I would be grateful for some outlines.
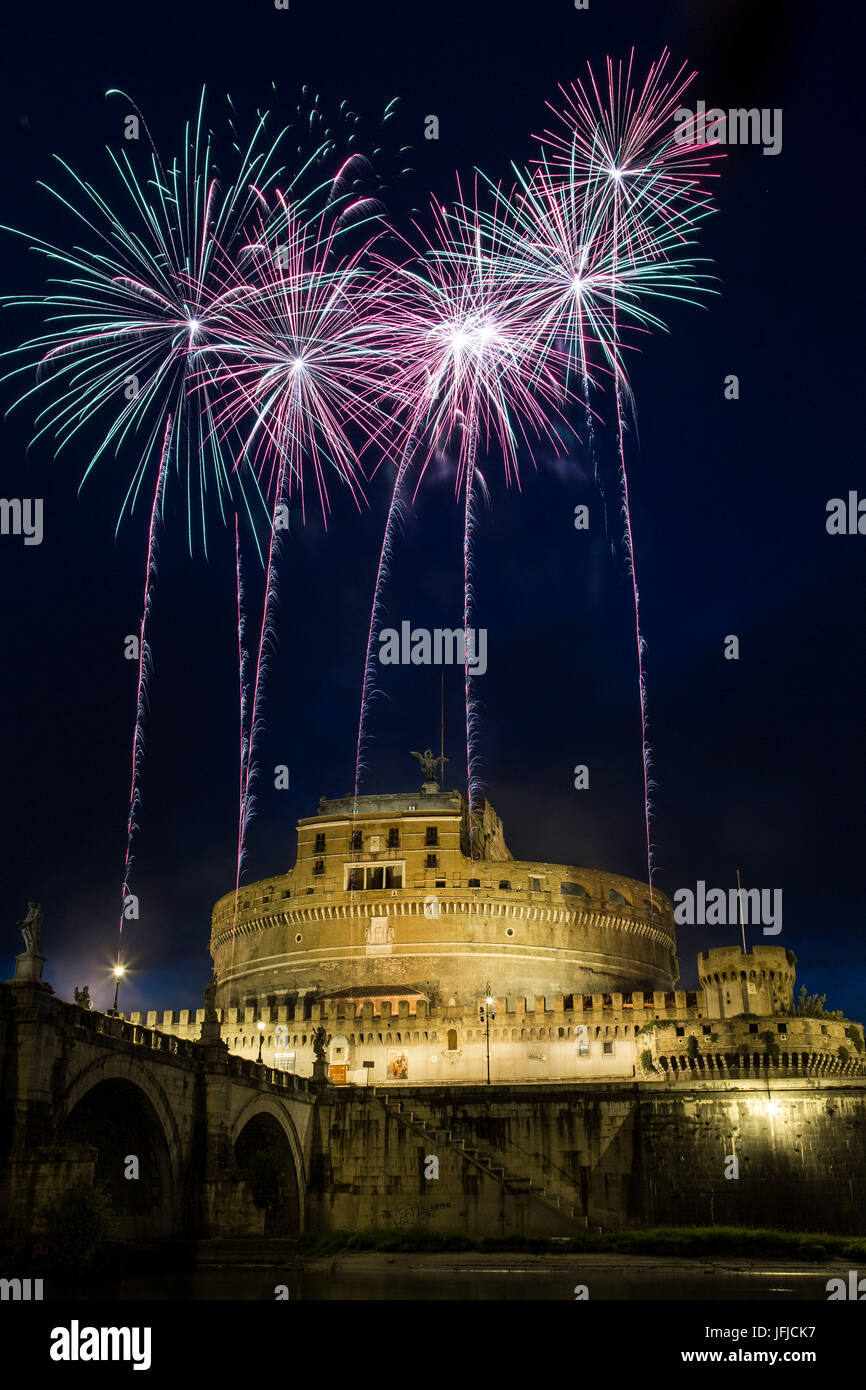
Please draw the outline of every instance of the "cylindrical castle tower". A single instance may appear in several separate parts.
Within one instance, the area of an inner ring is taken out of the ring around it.
[[[747,1013],[765,1016],[788,1015],[793,1012],[793,993],[796,974],[796,957],[791,950],[778,946],[756,946],[746,953],[740,946],[731,945],[701,952],[698,957],[699,982],[706,995],[709,1018],[725,1018]]]
[[[668,898],[638,881],[591,869],[514,859],[506,845],[499,817],[487,801],[474,813],[472,833],[466,802],[460,793],[425,789],[415,794],[369,796],[353,799],[321,800],[318,815],[299,821],[297,863],[289,873],[242,888],[236,914],[234,892],[223,897],[214,908],[211,942],[219,1006],[244,1008],[268,1001],[279,1004],[362,991],[423,996],[446,1005],[472,1003],[491,989],[496,996],[534,996],[672,988],[678,976],[672,906]]]

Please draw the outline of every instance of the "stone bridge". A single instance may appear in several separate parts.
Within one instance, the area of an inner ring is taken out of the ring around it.
[[[316,1096],[315,1084],[231,1054],[217,1036],[196,1043],[57,999],[44,984],[15,982],[0,988],[0,1235],[26,1235],[32,1227],[33,1213],[77,1178],[101,1182],[112,1198],[119,1239],[287,1235],[304,1229]],[[257,1207],[244,1175],[258,1150],[279,1150],[285,1161],[283,1200],[278,1209]]]
[[[479,1234],[558,1234],[587,1228],[669,1224],[769,1225],[853,1233],[861,1231],[866,1192],[866,1087],[860,1074],[776,1074],[770,1066],[735,1078],[678,1066],[656,1079],[447,1086],[335,1086],[277,1071],[227,1051],[218,1022],[202,1023],[202,1040],[177,1037],[133,1021],[63,1002],[37,981],[0,985],[0,1239],[30,1236],[38,1209],[78,1178],[107,1187],[117,1218],[117,1240],[285,1236],[301,1231],[413,1225]],[[277,1149],[286,1169],[279,1202],[257,1206],[256,1154]],[[728,1181],[730,1156],[739,1163],[738,1181]]]

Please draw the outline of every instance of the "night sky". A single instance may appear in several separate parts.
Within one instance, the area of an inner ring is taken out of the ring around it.
[[[5,224],[58,241],[71,231],[36,180],[53,181],[55,152],[101,187],[113,187],[104,145],[122,146],[122,106],[104,99],[109,87],[132,94],[164,155],[173,156],[205,82],[217,135],[226,91],[243,114],[270,104],[278,124],[289,119],[305,82],[331,111],[346,97],[371,130],[391,97],[403,99],[388,145],[411,144],[413,174],[393,191],[395,214],[433,193],[446,200],[476,165],[495,178],[528,161],[555,87],[636,46],[640,72],[666,45],[700,72],[693,93],[711,105],[783,108],[783,149],[775,158],[752,146],[730,149],[700,247],[719,279],[704,307],[670,306],[668,334],[654,334],[630,360],[638,423],[628,447],[654,758],[656,882],[667,893],[704,881],[784,890],[783,934],[762,940],[797,952],[800,981],[857,1020],[866,1017],[861,923],[866,892],[862,840],[864,636],[861,617],[866,538],[826,534],[826,502],[862,485],[854,309],[862,242],[846,228],[859,91],[843,7],[750,0],[591,0],[588,12],[561,0],[512,7],[458,0],[426,4],[301,0],[278,12],[272,2],[118,5],[46,3],[13,12],[0,103]],[[1,728],[3,732],[2,944],[9,976],[28,898],[43,902],[46,977],[63,997],[87,982],[98,1005],[109,1005],[125,840],[136,666],[123,659],[123,636],[138,629],[148,517],[141,506],[115,536],[115,520],[133,459],[103,460],[79,495],[89,436],[55,460],[46,439],[29,448],[33,414],[25,406],[4,421],[2,496],[45,498],[45,541],[38,547],[0,536]],[[477,682],[484,709],[481,774],[514,854],[646,876],[631,590],[612,485],[608,487],[609,542],[587,452],[575,444],[569,458],[523,460],[520,490],[506,489],[497,458],[485,463],[492,504],[478,519],[477,621],[489,631],[489,669]],[[212,902],[234,884],[237,724],[233,533],[213,513],[209,557],[189,555],[176,493],[169,495],[151,632],[155,665],[133,886],[143,915],[124,933],[133,973],[121,996],[122,1009],[201,1006]],[[328,532],[312,510],[283,552],[278,650],[267,694],[263,766],[289,765],[288,792],[263,779],[246,878],[286,871],[294,860],[294,824],[326,797],[350,793],[362,659],[389,478],[380,472],[360,513],[335,483]],[[385,598],[391,625],[461,626],[461,518],[447,471],[430,474],[404,527]],[[387,672],[375,710],[364,791],[415,790],[420,776],[408,750],[439,745],[439,670],[422,667]],[[39,292],[45,268],[23,241],[4,233],[0,294]],[[447,785],[464,787],[461,672],[450,671],[446,692]],[[736,937],[735,930],[681,927],[682,987],[695,987],[695,953]],[[4,350],[38,330],[38,315],[7,308],[0,317]],[[588,502],[594,526],[582,536],[572,526],[575,504]],[[726,634],[740,636],[740,661],[722,659]],[[576,763],[590,766],[590,790],[572,788]],[[740,400],[724,400],[724,377],[738,374]],[[428,113],[440,117],[439,141],[422,138]],[[602,474],[612,466],[609,435],[602,447]],[[0,390],[4,411],[17,393],[8,382]]]

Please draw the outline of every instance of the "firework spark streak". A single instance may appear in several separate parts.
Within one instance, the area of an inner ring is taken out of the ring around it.
[[[326,472],[332,468],[360,507],[364,494],[357,464],[358,438],[366,444],[381,427],[381,367],[372,349],[364,318],[373,299],[363,291],[368,275],[362,261],[380,233],[379,227],[351,252],[340,251],[345,216],[354,206],[331,208],[331,220],[309,217],[278,194],[278,210],[246,247],[237,267],[227,266],[223,294],[215,320],[216,334],[204,384],[216,383],[222,394],[214,427],[235,431],[241,442],[236,464],[250,467],[273,500],[262,618],[255,668],[242,813],[245,828],[253,811],[251,789],[255,774],[255,751],[262,729],[261,698],[267,660],[276,643],[277,568],[283,522],[293,491],[299,494],[302,521],[306,519],[305,477],[311,469],[325,528],[330,508]]]
[[[235,522],[236,584],[237,606],[238,668],[239,692],[239,784],[238,831],[236,877],[232,934],[232,962],[234,954],[235,931],[237,920],[240,882],[245,854],[248,801],[248,764],[250,752],[250,737],[248,723],[247,696],[247,658],[245,644],[244,594],[242,579],[238,517],[236,513]]]
[[[396,527],[402,515],[401,488],[412,459],[413,441],[409,441],[401,456],[390,497],[374,586],[374,593],[367,638],[357,734],[353,807],[353,832],[357,818],[360,776],[363,769],[363,748],[366,732],[366,722],[370,697],[375,687],[374,645],[380,626],[383,612],[382,591],[392,555]]]
[[[253,683],[253,692],[246,744],[245,756],[241,759],[239,822],[239,842],[236,892],[239,887],[242,857],[247,829],[255,809],[254,785],[258,769],[255,753],[264,725],[260,702],[263,686],[268,673],[269,658],[276,644],[276,611],[278,603],[277,561],[279,552],[280,533],[277,529],[277,517],[282,496],[278,493],[274,508],[266,569],[265,588]],[[241,647],[240,665],[242,688],[245,683],[243,678],[244,660]],[[246,698],[242,692],[242,706]]]
[[[171,441],[172,421],[170,416],[166,427],[157,482],[150,514],[144,594],[139,634],[138,668],[136,710],[132,749],[132,763],[126,850],[121,898],[117,962],[119,967],[124,917],[129,893],[129,877],[133,861],[133,839],[137,829],[136,816],[141,803],[140,778],[144,747],[144,725],[148,710],[148,694],[152,665],[152,658],[148,635],[148,620],[151,613],[156,572],[158,522],[161,516],[167,464]]]
[[[587,81],[560,88],[562,109],[546,103],[566,132],[545,130],[539,138],[551,151],[551,158],[569,180],[587,188],[602,214],[616,202],[623,206],[628,217],[623,246],[630,257],[637,246],[653,239],[653,220],[675,234],[708,208],[709,200],[701,181],[716,176],[711,162],[722,153],[707,147],[696,128],[688,140],[675,139],[675,113],[695,75],[683,63],[667,81],[664,76],[671,56],[666,48],[651,66],[639,91],[634,82],[634,49],[625,64],[606,59],[606,87],[600,87],[589,63]]]
[[[340,253],[339,240],[350,205],[328,226],[320,219],[308,219],[281,198],[277,222],[261,226],[259,237],[246,248],[246,276],[239,269],[227,275],[214,352],[220,363],[212,375],[224,391],[216,425],[236,428],[243,440],[239,458],[256,472],[266,492],[274,491],[274,508],[267,565],[265,610],[254,684],[252,742],[258,737],[257,709],[266,629],[273,633],[277,523],[280,510],[296,489],[305,519],[305,474],[311,465],[325,527],[330,506],[325,470],[332,467],[359,506],[364,494],[357,465],[356,435],[366,444],[380,434],[385,421],[380,404],[383,394],[383,358],[369,330],[369,318],[377,297],[363,263],[381,230],[378,226],[352,253]],[[399,484],[409,460],[406,450],[391,503],[379,574],[384,575]],[[375,611],[368,644],[365,679],[370,667]]]
[[[473,543],[475,524],[473,508],[474,487],[476,471],[474,449],[467,460],[465,492],[463,544],[463,575],[464,585],[463,627],[465,648],[464,685],[466,736],[467,797],[470,820],[470,855],[474,864],[475,851],[471,817],[477,802],[479,789],[475,771],[477,764],[476,736],[478,713],[472,678],[470,660],[476,653],[470,650],[469,633],[474,631],[472,611],[473,603]]]
[[[667,49],[651,67],[640,91],[633,85],[633,51],[626,65],[606,61],[606,89],[601,90],[590,67],[588,81],[563,88],[564,110],[554,110],[567,134],[545,131],[540,166],[530,184],[523,180],[518,223],[532,232],[517,253],[540,301],[544,331],[575,338],[587,409],[589,398],[583,325],[584,315],[614,383],[617,453],[626,556],[632,585],[640,712],[646,848],[650,901],[654,905],[651,789],[646,670],[625,444],[624,400],[632,403],[622,352],[622,318],[641,329],[665,326],[640,303],[647,295],[690,300],[700,278],[688,250],[696,224],[713,210],[702,180],[714,176],[710,160],[718,156],[697,139],[675,140],[675,112],[694,75],[682,67],[666,82]],[[578,306],[576,336],[565,282],[570,274]]]
[[[518,452],[545,438],[560,447],[549,416],[567,396],[553,348],[543,364],[533,354],[525,296],[502,276],[496,256],[485,244],[480,215],[472,216],[460,193],[459,214],[433,202],[431,235],[416,227],[423,241],[420,253],[406,241],[408,255],[403,262],[373,255],[383,272],[382,298],[385,310],[370,329],[382,357],[393,364],[387,386],[399,409],[403,446],[397,450],[400,461],[390,503],[374,593],[365,664],[355,770],[356,800],[360,774],[362,743],[370,701],[374,692],[372,648],[381,609],[381,591],[387,572],[397,508],[396,496],[406,474],[409,455],[418,462],[413,500],[434,457],[454,463],[454,492],[464,505],[464,618],[471,610],[471,593],[472,495],[478,451],[496,449],[502,459],[506,483],[519,485]],[[473,769],[475,703],[467,681],[467,793],[470,799],[479,791]]]
[[[278,495],[281,502],[297,489],[305,521],[305,475],[311,467],[325,526],[330,508],[325,469],[333,468],[359,505],[363,496],[352,429],[369,438],[384,421],[376,403],[381,393],[381,371],[364,324],[370,301],[362,291],[368,274],[362,263],[379,230],[350,253],[339,251],[340,225],[305,216],[278,194],[279,207],[276,222],[262,228],[256,240],[248,244],[237,267],[227,267],[223,294],[214,320],[215,338],[209,350],[219,365],[208,368],[204,386],[213,381],[223,393],[214,426],[221,431],[236,429],[241,439],[237,462],[247,463],[263,484],[265,493]]]
[[[36,439],[48,431],[56,438],[58,455],[88,426],[102,432],[83,475],[82,486],[103,457],[130,448],[136,460],[117,523],[133,508],[155,461],[159,469],[165,420],[170,413],[174,419],[172,468],[183,491],[190,551],[197,526],[207,552],[206,501],[212,491],[224,521],[226,500],[237,490],[240,502],[254,520],[255,484],[249,500],[217,442],[212,426],[213,390],[204,387],[190,409],[189,386],[194,373],[201,379],[210,313],[222,287],[214,269],[218,253],[230,254],[251,214],[279,173],[272,161],[281,136],[269,145],[264,138],[265,117],[260,117],[241,161],[237,180],[223,189],[216,176],[211,140],[203,125],[205,95],[203,91],[195,123],[186,127],[182,156],[164,167],[153,144],[145,178],[139,175],[128,153],[107,153],[124,195],[115,206],[60,159],[59,163],[73,183],[72,198],[43,185],[86,229],[90,245],[67,250],[38,239],[33,246],[61,274],[48,282],[47,294],[7,299],[9,303],[47,308],[49,330],[14,351],[26,358],[9,376],[37,369],[37,383],[16,401],[19,406],[50,380],[53,393],[37,415]]]

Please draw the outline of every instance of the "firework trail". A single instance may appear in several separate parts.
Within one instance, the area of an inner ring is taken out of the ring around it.
[[[654,225],[652,245],[648,239],[649,215],[642,204],[642,236],[632,238],[628,257],[622,254],[620,205],[616,198],[599,202],[593,182],[557,179],[543,160],[530,180],[518,175],[518,190],[510,202],[499,240],[505,260],[502,273],[522,283],[535,311],[536,348],[540,361],[551,346],[563,346],[580,377],[590,445],[594,445],[589,387],[596,384],[592,369],[613,381],[616,418],[617,458],[626,555],[633,591],[637,652],[648,876],[652,896],[651,788],[649,770],[651,756],[647,734],[646,648],[640,629],[639,594],[624,439],[624,402],[632,404],[623,348],[630,345],[628,333],[641,334],[666,326],[644,301],[658,299],[695,303],[704,286],[684,222],[675,227],[663,219]]]
[[[235,520],[235,538],[239,699],[239,785],[238,832],[236,874],[232,935],[232,959],[233,963],[235,933],[238,911],[240,881],[246,849],[246,830],[248,815],[248,761],[250,753],[250,740],[247,704],[247,657],[245,643],[245,620],[238,517],[236,513]]]
[[[406,259],[373,255],[384,276],[380,297],[386,307],[372,330],[380,353],[392,366],[387,385],[398,411],[403,443],[396,451],[400,461],[389,508],[373,599],[367,646],[356,753],[355,794],[357,800],[363,742],[370,702],[375,691],[372,655],[398,509],[397,497],[410,461],[416,465],[415,498],[433,458],[448,458],[454,465],[454,492],[464,502],[464,618],[471,612],[472,495],[478,450],[496,447],[501,456],[506,483],[519,483],[518,452],[545,437],[557,443],[546,409],[564,399],[565,388],[552,360],[539,364],[532,354],[526,299],[502,278],[497,260],[485,245],[480,216],[470,217],[458,184],[460,216],[433,201],[431,234],[414,225],[421,238],[420,251],[405,240]],[[467,681],[467,793],[471,801],[479,788],[474,772],[474,701]]]
[[[607,86],[601,90],[590,67],[588,81],[561,90],[565,109],[555,112],[568,133],[545,132],[541,139],[552,151],[551,160],[568,184],[587,193],[595,209],[592,231],[610,244],[611,264],[607,289],[609,334],[596,334],[614,377],[617,447],[627,561],[632,583],[640,710],[647,866],[651,908],[654,908],[651,787],[645,659],[646,646],[641,629],[639,593],[625,446],[624,399],[631,399],[621,352],[621,317],[624,312],[647,324],[654,320],[636,307],[633,296],[651,291],[679,297],[685,284],[694,283],[691,259],[677,267],[682,245],[689,245],[696,222],[713,209],[700,180],[713,176],[710,161],[715,155],[700,140],[696,128],[683,142],[674,135],[674,113],[694,75],[681,66],[669,81],[663,80],[669,57],[666,49],[651,67],[640,91],[633,84],[633,50],[626,65],[606,61]],[[542,154],[542,182],[551,185],[547,160]]]
[[[474,865],[475,837],[472,832],[471,816],[479,798],[479,786],[475,770],[477,766],[477,739],[478,709],[473,687],[470,659],[477,656],[473,624],[473,544],[475,525],[473,506],[475,475],[475,450],[473,446],[467,461],[464,507],[463,548],[463,625],[465,652],[464,671],[464,687],[466,742],[467,798],[470,815],[470,856]],[[473,639],[470,645],[469,632],[473,632]]]
[[[326,473],[333,471],[359,507],[365,498],[357,454],[384,427],[382,369],[366,324],[373,298],[364,291],[370,273],[364,262],[381,229],[378,225],[352,250],[342,250],[343,216],[355,203],[332,209],[329,218],[308,216],[278,193],[275,217],[260,224],[257,238],[247,244],[237,266],[227,268],[207,377],[222,393],[214,428],[235,432],[240,442],[235,464],[250,467],[273,502],[262,617],[255,667],[243,803],[244,826],[252,813],[251,789],[255,775],[255,752],[262,729],[261,700],[268,656],[276,643],[277,571],[281,536],[291,497],[298,493],[302,520],[306,521],[306,474],[311,471],[325,528],[331,506]]]
[[[143,726],[151,669],[145,628],[152,600],[157,515],[162,516],[167,481],[173,472],[179,480],[191,552],[197,517],[207,554],[206,500],[214,491],[222,517],[233,492],[251,520],[254,537],[261,499],[254,475],[250,489],[236,472],[213,425],[214,387],[205,353],[211,315],[223,289],[218,270],[220,259],[234,252],[250,217],[280,174],[274,159],[283,133],[271,142],[265,135],[266,118],[259,115],[248,145],[235,144],[239,168],[236,182],[223,186],[217,178],[211,137],[204,124],[205,93],[202,89],[195,121],[185,127],[182,154],[165,167],[140,112],[138,116],[151,144],[142,177],[127,153],[107,153],[122,196],[114,204],[59,159],[72,184],[71,194],[46,189],[85,230],[88,245],[66,249],[40,239],[33,244],[55,273],[44,295],[6,299],[13,305],[38,305],[47,311],[46,331],[14,351],[25,358],[8,376],[36,371],[36,383],[14,403],[20,405],[50,385],[49,400],[37,411],[35,439],[49,432],[56,438],[56,455],[88,431],[97,432],[81,487],[103,458],[129,451],[135,461],[117,523],[133,510],[155,464],[157,477],[150,517],[148,570],[139,658],[139,683],[123,894],[127,896],[143,751]]]
[[[369,702],[375,687],[374,644],[379,631],[384,610],[382,592],[388,574],[397,525],[402,518],[401,489],[413,455],[413,441],[408,441],[397,466],[397,472],[389,501],[374,587],[374,592],[367,637],[357,733],[353,803],[353,833],[357,821],[360,775],[364,768],[363,751]]]
[[[159,471],[150,514],[143,602],[139,633],[138,668],[136,710],[132,748],[132,761],[126,848],[121,898],[117,959],[118,967],[120,962],[124,916],[129,892],[129,877],[133,861],[133,840],[137,829],[136,816],[141,801],[140,780],[144,746],[144,726],[149,704],[148,698],[150,679],[152,672],[152,656],[148,636],[148,621],[151,613],[156,572],[158,523],[161,518],[168,456],[171,442],[172,420],[169,416],[164,437]]]

